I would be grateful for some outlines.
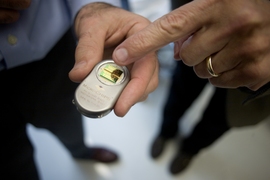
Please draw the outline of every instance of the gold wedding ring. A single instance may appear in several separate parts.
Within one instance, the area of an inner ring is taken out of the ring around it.
[[[212,56],[210,56],[206,58],[207,70],[209,74],[213,77],[217,77],[221,75],[220,74],[216,74],[213,68],[211,60],[212,60],[211,57]]]

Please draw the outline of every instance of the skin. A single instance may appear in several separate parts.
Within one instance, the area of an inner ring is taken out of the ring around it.
[[[31,2],[31,0],[0,0],[0,24],[7,24],[15,22],[19,19],[20,14],[19,11],[22,10],[26,9],[30,6]]]
[[[75,54],[75,63],[74,67],[69,74],[70,79],[75,82],[81,82],[91,71],[96,64],[105,59],[111,59],[114,48],[120,44],[123,40],[144,28],[150,24],[149,20],[141,16],[105,3],[90,3],[82,8],[77,15],[74,24],[74,29],[78,39],[78,42]],[[117,116],[122,117],[127,113],[132,106],[138,102],[145,100],[149,94],[157,88],[158,82],[158,61],[156,53],[152,52],[139,59],[135,62],[128,65],[131,75],[131,80],[121,94],[114,108],[114,111]],[[31,5],[31,0],[0,0],[0,23],[5,24],[16,22],[19,18],[21,10],[27,9]]]
[[[75,54],[75,59],[76,61],[74,67],[69,74],[70,79],[75,82],[81,82],[89,73],[93,69],[95,65],[103,59],[111,59],[113,50],[125,39],[144,28],[151,23],[143,17],[122,9],[103,3],[91,3],[81,9],[76,18],[74,26],[76,34],[78,39],[78,43]],[[120,117],[124,116],[135,103],[145,100],[150,92],[154,91],[158,84],[158,60],[156,55],[154,52],[150,52],[143,57],[138,59],[136,62],[128,64],[131,75],[131,79],[130,81],[121,94],[114,108],[115,114]]]
[[[270,1],[266,0],[195,0],[173,11],[151,23],[148,27],[128,38],[116,48],[113,54],[113,58],[118,64],[123,65],[129,64],[136,61],[150,52],[155,51],[169,43],[174,42],[175,46],[174,51],[174,58],[183,60],[186,65],[194,67],[194,70],[198,77],[207,78],[214,86],[228,88],[246,87],[255,91],[270,81]],[[213,68],[217,74],[222,74],[218,77],[214,78],[208,73],[205,60],[208,56],[212,56],[212,62]]]

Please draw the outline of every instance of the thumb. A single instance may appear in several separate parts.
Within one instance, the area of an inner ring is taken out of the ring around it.
[[[76,48],[75,57],[75,64],[71,71],[69,73],[69,77],[72,81],[76,82],[80,82],[86,77],[96,64],[102,60],[104,45],[105,33],[102,31],[97,31],[95,27],[91,27],[93,28],[89,28],[89,31],[81,36],[80,37]]]
[[[115,49],[113,54],[113,58],[117,64],[122,65],[127,65],[141,58],[147,54],[151,52],[155,51],[168,44],[172,42],[187,38],[201,27],[203,23],[205,18],[205,12],[203,17],[202,15],[203,11],[206,7],[206,3],[203,1],[193,1],[169,13],[158,19],[149,25],[144,29],[136,33],[128,38],[124,41]]]

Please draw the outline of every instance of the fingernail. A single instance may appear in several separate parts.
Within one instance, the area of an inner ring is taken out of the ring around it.
[[[86,61],[80,61],[78,64],[77,62],[73,68],[74,69],[80,69],[86,66]]]
[[[117,61],[122,62],[126,61],[126,60],[128,56],[128,51],[124,48],[119,48],[121,49],[117,49],[115,53],[115,58],[116,56]]]

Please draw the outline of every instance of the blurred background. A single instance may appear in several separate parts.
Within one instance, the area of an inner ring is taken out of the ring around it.
[[[184,172],[177,175],[171,175],[168,170],[169,164],[177,149],[177,145],[174,141],[170,141],[161,157],[155,160],[150,157],[150,147],[152,142],[158,131],[161,120],[161,114],[164,101],[166,97],[168,88],[170,84],[170,78],[171,72],[174,67],[173,52],[173,45],[168,45],[161,49],[158,55],[160,63],[160,82],[158,88],[150,95],[146,101],[136,104],[124,118],[117,117],[113,112],[101,119],[94,119],[84,118],[85,132],[85,142],[90,145],[107,147],[117,152],[121,158],[119,162],[111,164],[105,164],[87,161],[76,160],[71,157],[68,152],[52,134],[45,130],[36,128],[30,125],[28,127],[28,131],[36,150],[35,158],[42,178],[44,180],[151,180],[174,180],[178,179],[185,180],[270,180],[270,118],[255,126],[249,127],[232,129],[225,134],[211,146],[201,151],[192,161],[190,165]],[[208,85],[190,109],[184,116],[179,127],[179,132],[184,136],[188,135],[199,118],[213,91],[213,87]],[[153,21],[169,11],[170,7],[169,0],[130,0],[130,6],[131,10],[148,18]]]

